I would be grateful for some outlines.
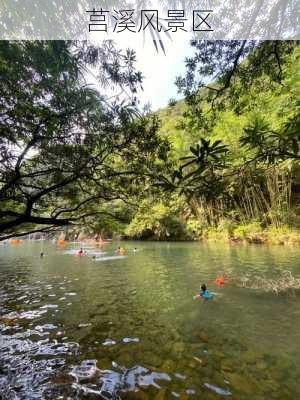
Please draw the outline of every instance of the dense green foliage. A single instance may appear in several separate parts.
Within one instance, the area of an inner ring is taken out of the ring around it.
[[[82,42],[11,42],[1,41],[0,46],[0,158],[0,225],[1,239],[37,230],[47,231],[72,224],[93,224],[95,219],[107,216],[115,218],[122,217],[119,212],[115,212],[115,202],[126,202],[128,198],[139,197],[141,184],[145,193],[153,180],[153,176],[163,170],[169,146],[166,140],[159,138],[157,118],[139,116],[135,103],[135,94],[141,82],[141,74],[134,69],[135,57],[132,51],[120,52],[108,41],[100,49]],[[104,86],[103,93],[107,92],[105,85],[123,90],[123,96],[110,99],[87,85],[86,78],[90,72],[90,67],[97,71],[99,81]]]
[[[228,44],[212,42],[210,54],[220,54],[214,57],[202,57],[202,44],[195,43],[196,50],[195,57],[187,62],[187,76],[177,81],[179,87],[186,94],[186,101],[171,102],[168,108],[160,111],[158,115],[162,122],[161,135],[168,138],[172,145],[171,153],[176,166],[173,175],[168,177],[161,186],[166,190],[181,196],[181,208],[169,207],[169,218],[179,218],[187,237],[200,237],[246,239],[250,241],[260,241],[280,237],[279,243],[285,234],[299,242],[297,231],[300,225],[299,189],[300,175],[299,83],[300,49],[297,43],[285,42],[244,43],[238,42]],[[214,85],[204,84],[204,75],[215,78]],[[146,216],[143,225],[140,216],[139,225],[141,234],[149,222]],[[240,51],[245,51],[244,58],[235,64],[236,57],[241,55]],[[151,218],[155,220],[155,206],[152,206]],[[132,223],[136,235],[137,228],[135,219]]]
[[[300,211],[299,202],[300,166],[299,92],[300,48],[298,42],[203,42],[193,42],[195,55],[186,61],[186,75],[178,78],[176,83],[186,100],[170,102],[169,107],[154,114],[140,115],[137,108],[137,90],[143,78],[134,68],[135,57],[132,52],[119,52],[110,43],[100,48],[75,43],[55,42],[2,42],[0,48],[1,88],[1,113],[0,126],[1,176],[0,189],[1,211],[0,230],[5,233],[2,238],[25,232],[73,225],[72,230],[142,239],[172,240],[179,239],[220,238],[255,241],[269,240],[274,237],[277,242],[299,240]],[[98,78],[104,88],[108,83],[125,90],[131,96],[110,100],[87,85],[85,79],[90,67],[98,70]]]

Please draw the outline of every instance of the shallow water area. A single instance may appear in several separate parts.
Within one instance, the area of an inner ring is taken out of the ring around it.
[[[80,244],[73,243],[61,248],[47,241],[34,242],[24,241],[20,246],[0,245],[0,399],[155,399],[213,399],[228,398],[236,400],[300,399],[300,322],[299,293],[289,296],[237,287],[232,281],[220,288],[213,283],[219,270],[235,276],[260,276],[277,278],[284,270],[290,270],[295,277],[300,277],[300,249],[296,247],[278,247],[188,243],[121,243],[126,250],[125,256],[118,256],[114,251],[120,243],[110,243],[101,247],[88,245],[86,257],[76,257]],[[198,293],[200,284],[205,282],[215,295],[212,301],[193,300],[193,296]],[[42,251],[46,257],[39,258]]]

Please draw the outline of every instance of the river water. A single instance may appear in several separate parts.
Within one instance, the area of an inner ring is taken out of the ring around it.
[[[214,283],[218,271],[228,272],[232,276],[253,278],[257,276],[276,278],[285,270],[290,270],[296,278],[300,276],[300,248],[189,243],[121,243],[126,249],[125,256],[116,256],[114,250],[119,243],[113,243],[101,248],[84,246],[88,255],[80,258],[74,254],[79,245],[74,243],[60,248],[51,242],[23,242],[18,246],[0,245],[0,398],[7,399],[182,399],[212,399],[291,400],[300,398],[300,293],[290,296],[239,287],[233,279],[223,287],[217,287]],[[216,295],[210,301],[194,300],[202,282]],[[45,252],[45,257],[40,259],[40,252]]]

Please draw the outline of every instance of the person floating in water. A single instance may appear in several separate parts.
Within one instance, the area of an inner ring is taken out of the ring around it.
[[[196,299],[207,299],[205,300],[211,299],[213,298],[213,294],[207,289],[206,284],[202,284],[201,286],[201,290],[199,294],[194,297]]]
[[[115,252],[119,254],[124,254],[125,253],[125,249],[121,247],[118,247],[116,251]]]
[[[84,250],[81,248],[80,249],[77,253],[78,256],[84,256],[85,254]]]
[[[42,251],[40,254],[40,258],[43,258],[44,257],[44,253]]]

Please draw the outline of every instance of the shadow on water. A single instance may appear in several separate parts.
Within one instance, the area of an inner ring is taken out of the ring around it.
[[[124,258],[117,257],[111,244],[101,253],[99,249],[87,248],[88,257],[76,257],[76,244],[60,250],[50,243],[25,243],[17,248],[1,246],[0,253],[0,393],[3,399],[157,399],[215,399],[226,397],[237,400],[250,399],[295,399],[300,397],[299,374],[300,340],[299,296],[291,298],[237,287],[230,283],[221,288],[213,284],[216,274],[221,270],[236,274],[275,276],[288,268],[298,277],[300,249],[277,247],[207,245],[195,243],[123,243],[127,250]],[[216,294],[214,300],[205,302],[192,299],[203,281]],[[45,258],[39,259],[42,245]],[[139,253],[132,252],[134,247],[139,247]],[[91,258],[97,252],[97,260]]]

